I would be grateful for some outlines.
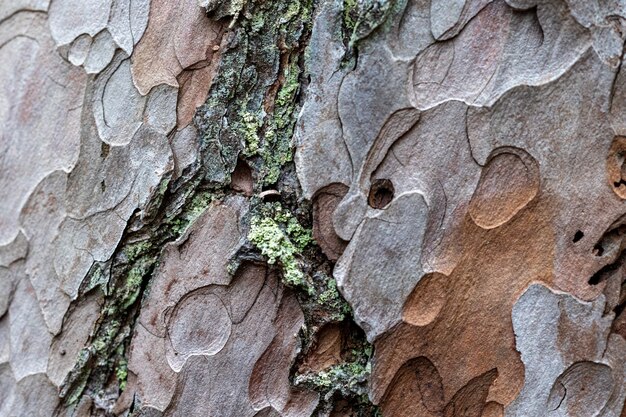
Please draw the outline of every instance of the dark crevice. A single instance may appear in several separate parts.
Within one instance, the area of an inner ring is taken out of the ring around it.
[[[619,304],[613,309],[616,318],[620,316],[623,313],[626,308],[626,302]]]
[[[615,262],[609,264],[603,267],[599,270],[592,276],[589,278],[588,283],[595,286],[603,282],[619,269],[622,265],[626,256],[623,252]]]
[[[613,183],[613,184],[615,188],[619,188],[624,185],[626,185],[626,180],[625,180],[622,178],[619,179],[621,180]]]
[[[604,249],[601,243],[600,242],[596,244],[593,249],[594,255],[599,257],[604,255]]]
[[[626,236],[626,225],[621,225],[622,220],[620,219],[615,227],[611,229],[602,236],[596,244],[593,249],[594,254],[599,257],[599,256],[603,256],[607,253],[615,252],[622,249],[624,237]]]
[[[575,243],[579,241],[584,237],[584,233],[580,230],[577,230],[575,233],[572,241]]]
[[[106,142],[102,142],[101,145],[101,152],[100,157],[104,159],[106,159],[108,156],[110,152],[110,144],[109,146]]]
[[[252,206],[276,200],[294,215],[303,226],[311,228],[311,208],[300,197],[291,144],[296,117],[304,94],[303,85],[311,80],[304,68],[304,50],[310,37],[311,11],[317,2],[300,2],[301,13],[295,16],[288,15],[289,2],[273,2],[245,1],[244,10],[226,36],[228,41],[222,49],[219,67],[205,104],[197,110],[194,121],[199,133],[200,156],[197,161],[185,169],[179,178],[164,180],[144,211],[136,210],[130,218],[117,249],[108,261],[95,263],[81,286],[80,299],[89,293],[102,292],[103,303],[100,316],[83,351],[84,360],[79,360],[64,383],[61,394],[66,405],[76,404],[83,397],[102,398],[103,394],[114,392],[118,395],[124,388],[116,376],[117,367],[125,361],[140,311],[142,298],[149,293],[152,276],[159,268],[162,250],[168,243],[178,240],[209,204],[235,194],[248,195]],[[311,245],[301,254],[304,272],[311,276],[319,297],[314,297],[294,288],[307,324],[300,335],[304,353],[316,337],[317,330],[327,323],[341,323],[350,329],[346,334],[348,350],[344,361],[364,368],[371,355],[371,346],[352,318],[350,308],[338,292],[332,276],[333,263],[325,257],[318,246]],[[321,402],[318,411],[336,408],[335,401],[346,401],[357,416],[372,416],[376,410],[363,391],[339,391]],[[267,113],[265,109],[271,109],[255,132],[260,138],[260,151],[247,153],[240,128],[245,127],[243,114],[257,115]],[[246,242],[237,254],[238,261],[265,262],[259,251]],[[374,202],[382,207],[393,199],[393,186],[389,180],[389,185],[375,192]],[[269,177],[268,166],[277,170],[276,180],[262,182]],[[106,158],[110,150],[109,144],[102,144],[101,157]],[[369,374],[358,381],[364,391]],[[131,412],[140,410],[139,403],[131,402]],[[110,415],[98,403],[96,411]],[[287,21],[267,17],[291,16]],[[220,10],[213,10],[213,15],[220,18]],[[263,28],[253,27],[261,21]]]
[[[567,395],[567,389],[565,385],[561,382],[559,380],[558,384],[562,387],[563,391],[563,395],[560,399],[559,403],[550,411],[555,411],[559,409],[562,405]]]
[[[588,279],[589,285],[598,285],[606,280],[619,269],[623,266],[626,259],[625,243],[626,231],[626,217],[622,217],[613,223],[593,247],[593,252],[596,257],[607,257],[614,260],[600,269]]]

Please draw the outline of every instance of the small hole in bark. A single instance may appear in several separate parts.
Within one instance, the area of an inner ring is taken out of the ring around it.
[[[377,209],[382,209],[386,207],[393,199],[394,195],[394,187],[391,181],[387,179],[376,179],[372,184],[369,195],[368,202],[371,207]]]
[[[575,234],[573,238],[573,242],[575,243],[579,241],[584,237],[584,233],[582,231],[578,230]]]

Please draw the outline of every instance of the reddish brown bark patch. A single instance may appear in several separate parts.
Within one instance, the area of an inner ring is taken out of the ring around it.
[[[318,191],[313,198],[313,234],[314,238],[324,253],[330,260],[335,261],[341,256],[347,245],[347,242],[340,238],[335,231],[332,220],[333,214],[337,206],[348,191],[348,187],[343,184],[338,183],[334,183]]]

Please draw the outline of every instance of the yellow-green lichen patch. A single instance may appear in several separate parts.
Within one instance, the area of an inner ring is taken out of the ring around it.
[[[173,236],[177,237],[182,236],[187,229],[209,206],[211,202],[222,197],[224,193],[218,192],[214,192],[207,190],[202,190],[196,192],[191,198],[180,213],[167,219],[164,224],[165,229]]]
[[[331,313],[331,319],[335,321],[341,321],[350,316],[352,311],[348,303],[343,299],[339,293],[335,279],[326,277],[326,289],[319,293],[317,300],[318,303]]]
[[[344,0],[343,5],[343,18],[344,26],[349,34],[353,33],[359,17],[358,0]]]
[[[358,386],[366,380],[371,370],[370,364],[363,365],[359,363],[347,363],[333,366],[317,373],[312,373],[296,376],[296,384],[313,385],[320,388],[329,389],[336,387],[341,390],[346,390],[351,391],[358,390]]]
[[[321,393],[325,401],[329,401],[335,393],[340,392],[345,398],[352,398],[364,403],[368,403],[367,394],[367,382],[371,372],[371,362],[372,350],[371,346],[366,344],[361,350],[353,349],[350,355],[350,361],[331,366],[318,372],[309,372],[302,374],[297,374],[294,379],[294,384],[312,389]]]
[[[256,155],[258,153],[260,144],[259,130],[262,124],[260,118],[258,116],[246,111],[245,111],[240,114],[241,120],[239,123],[239,131],[244,140],[244,147],[242,152],[244,156],[248,157]]]
[[[310,295],[315,291],[309,279],[303,271],[299,255],[312,241],[311,231],[302,227],[295,218],[278,203],[268,203],[261,209],[261,213],[252,217],[248,237],[251,243],[257,247],[263,256],[265,256],[268,264],[279,264],[281,268],[284,282],[288,285],[305,288]]]
[[[121,308],[126,309],[136,301],[139,295],[144,278],[146,276],[152,271],[156,260],[153,258],[142,258],[136,262],[128,272],[124,285],[119,286],[115,294],[116,299],[120,300]]]
[[[93,334],[66,380],[60,394],[68,405],[76,402],[87,385],[92,389],[100,389],[110,383],[112,373],[117,376],[119,389],[123,389],[126,383],[120,379],[123,375],[125,367],[125,351],[128,339],[132,332],[133,320],[140,299],[153,272],[157,266],[160,253],[165,244],[179,238],[186,230],[206,209],[214,199],[224,194],[220,191],[200,190],[192,186],[182,191],[179,199],[161,200],[160,204],[166,204],[157,207],[158,216],[153,219],[158,222],[155,226],[147,222],[146,229],[134,234],[130,233],[110,262],[94,264],[80,290],[84,293],[100,288],[105,298],[100,317]],[[167,191],[163,190],[158,195],[165,196]]]
[[[278,180],[281,168],[293,159],[293,148],[291,140],[295,123],[295,103],[300,84],[299,79],[301,71],[296,62],[293,62],[285,68],[284,75],[284,81],[277,94],[275,99],[273,112],[268,119],[265,127],[264,142],[264,146],[261,154],[264,162],[261,168],[261,175],[264,184],[273,184]]]
[[[139,241],[141,242],[132,243],[123,248],[123,253],[126,255],[128,262],[133,262],[138,259],[141,255],[145,253],[151,248],[151,243],[144,241]]]
[[[120,359],[118,361],[117,365],[115,369],[115,375],[118,381],[119,388],[122,392],[126,387],[128,374],[128,363],[127,359],[123,356],[124,352],[123,345],[120,345],[117,352]]]
[[[255,171],[255,177],[258,187],[276,183],[279,179],[282,167],[293,159],[292,136],[298,109],[297,104],[304,47],[312,25],[312,14],[313,0],[287,0],[270,2],[256,1],[246,1],[238,13],[239,18],[231,34],[232,42],[221,52],[222,61],[205,105],[200,108],[196,116],[196,122],[203,134],[202,149],[209,157],[204,160],[208,179],[221,180],[234,169],[238,156],[243,156]]]

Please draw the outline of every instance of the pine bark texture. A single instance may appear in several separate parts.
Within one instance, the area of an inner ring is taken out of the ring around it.
[[[564,0],[6,0],[0,4],[0,416],[401,417],[626,417],[626,76],[622,69],[626,31],[626,1]]]

